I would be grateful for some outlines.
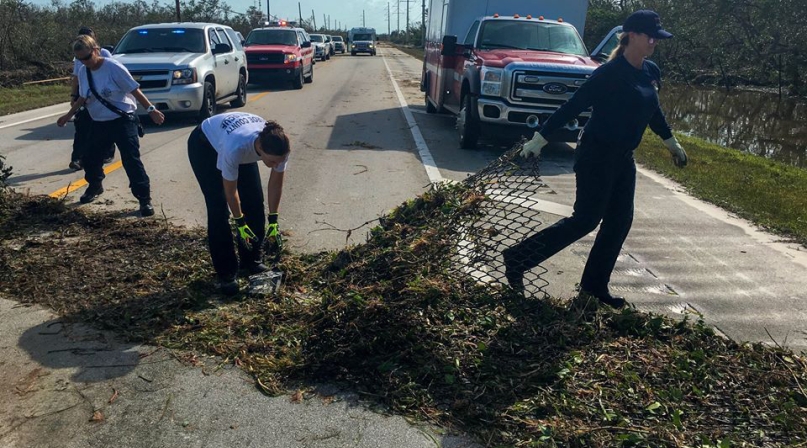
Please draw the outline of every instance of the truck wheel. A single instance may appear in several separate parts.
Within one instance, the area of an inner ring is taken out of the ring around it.
[[[351,51],[351,56],[356,56],[356,52]]]
[[[304,79],[302,68],[301,68],[299,72],[299,75],[293,81],[293,85],[294,89],[303,89]]]
[[[310,72],[308,78],[305,79],[305,83],[313,83],[314,77],[314,68],[312,64],[310,67]]]
[[[426,112],[430,114],[433,114],[437,112],[437,108],[430,102],[428,98],[428,94],[425,94],[425,100]]]
[[[245,106],[247,101],[246,82],[243,74],[239,76],[239,81],[238,88],[236,92],[237,98],[230,102],[231,107],[235,108],[239,108]]]
[[[472,105],[473,105],[472,99],[470,94],[467,94],[463,99],[463,105],[457,118],[457,128],[459,132],[460,143],[460,147],[464,149],[475,149],[479,138],[479,133],[480,123],[473,113]]]
[[[216,107],[215,90],[213,84],[209,82],[204,82],[204,93],[203,97],[202,106],[199,113],[200,122],[216,114]]]

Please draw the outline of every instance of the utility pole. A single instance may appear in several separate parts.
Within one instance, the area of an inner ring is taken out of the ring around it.
[[[181,22],[180,2],[180,0],[176,0],[176,12],[177,22]]]
[[[390,2],[388,2],[387,14],[388,16],[388,35],[390,38],[391,40],[391,25],[390,6]]]
[[[401,0],[398,0],[397,9],[397,30],[398,38],[400,38],[400,6]]]
[[[410,10],[410,5],[409,5],[412,0],[405,0],[406,4],[406,33],[407,39],[406,37],[406,42],[408,45],[409,41],[409,26],[410,20],[409,16]]]
[[[327,29],[328,29],[328,25],[326,16],[327,15],[323,14],[323,26]]]
[[[271,21],[272,19],[270,7],[270,0],[267,0],[267,12],[268,20]]]
[[[365,11],[363,10],[362,26],[365,27],[366,27],[366,20]]]
[[[300,21],[299,26],[302,27],[303,25],[303,19],[301,9],[301,4],[302,3],[298,2],[298,9]]]
[[[421,34],[421,47],[425,48],[425,44],[426,36],[425,38],[426,30],[426,0],[422,0],[422,11]]]
[[[312,19],[314,32],[316,32],[317,29],[316,24],[316,18],[314,10],[312,8]]]

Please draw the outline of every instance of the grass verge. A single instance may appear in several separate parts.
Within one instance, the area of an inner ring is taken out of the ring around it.
[[[21,87],[7,88],[0,88],[0,116],[6,115],[61,103],[69,102],[70,87],[66,84],[48,84],[46,85],[30,85]]]
[[[388,44],[399,50],[423,62],[425,54],[425,50],[421,47],[405,46],[406,45],[394,44],[390,43]]]
[[[669,154],[658,137],[648,131],[636,153],[636,160],[642,164],[678,182],[685,187],[690,194],[719,206],[768,230],[807,245],[807,170],[709,143],[699,139],[678,135],[678,139],[687,151],[689,162],[686,168],[678,169],[671,163]]]
[[[132,220],[71,210],[58,200],[7,193],[0,196],[0,293],[17,301],[47,305],[68,319],[87,321],[117,331],[131,339],[189,351],[194,355],[216,355],[254,375],[258,389],[274,395],[290,384],[328,382],[347,384],[398,413],[466,431],[488,446],[547,447],[682,446],[790,446],[807,442],[807,361],[787,350],[759,345],[740,345],[717,336],[702,322],[677,321],[632,310],[611,313],[585,301],[529,300],[446,275],[445,256],[445,217],[473,211],[479,196],[458,186],[433,190],[400,206],[373,228],[366,243],[340,251],[300,257],[288,253],[280,267],[287,273],[285,289],[277,297],[243,297],[235,301],[222,301],[208,285],[212,278],[202,232],[175,228],[158,220]]]

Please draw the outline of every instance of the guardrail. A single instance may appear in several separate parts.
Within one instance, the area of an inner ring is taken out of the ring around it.
[[[71,79],[71,77],[63,77],[61,78],[56,78],[43,80],[24,82],[23,85],[28,85],[46,83],[50,82],[65,81]]]

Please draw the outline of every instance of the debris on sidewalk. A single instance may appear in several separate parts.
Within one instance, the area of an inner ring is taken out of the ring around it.
[[[468,183],[437,186],[396,208],[370,229],[367,242],[338,251],[307,255],[286,253],[277,267],[283,274],[262,279],[272,298],[257,294],[222,306],[216,298],[203,232],[178,228],[157,220],[132,220],[74,210],[53,199],[6,193],[0,204],[0,293],[19,302],[46,304],[67,321],[79,320],[117,331],[127,338],[236,362],[254,377],[260,392],[281,393],[305,383],[337,382],[348,386],[391,411],[468,432],[492,446],[740,446],[781,446],[807,443],[807,361],[782,347],[739,343],[720,337],[703,321],[678,320],[628,309],[617,312],[585,307],[542,295],[541,271],[536,271],[529,297],[512,294],[501,283],[501,264],[496,252],[519,235],[506,224],[506,216],[491,201],[510,197],[509,206],[529,209],[530,194],[511,194],[516,190],[536,188],[540,181],[525,174],[524,168],[507,155],[494,163],[490,177],[475,177]]]

